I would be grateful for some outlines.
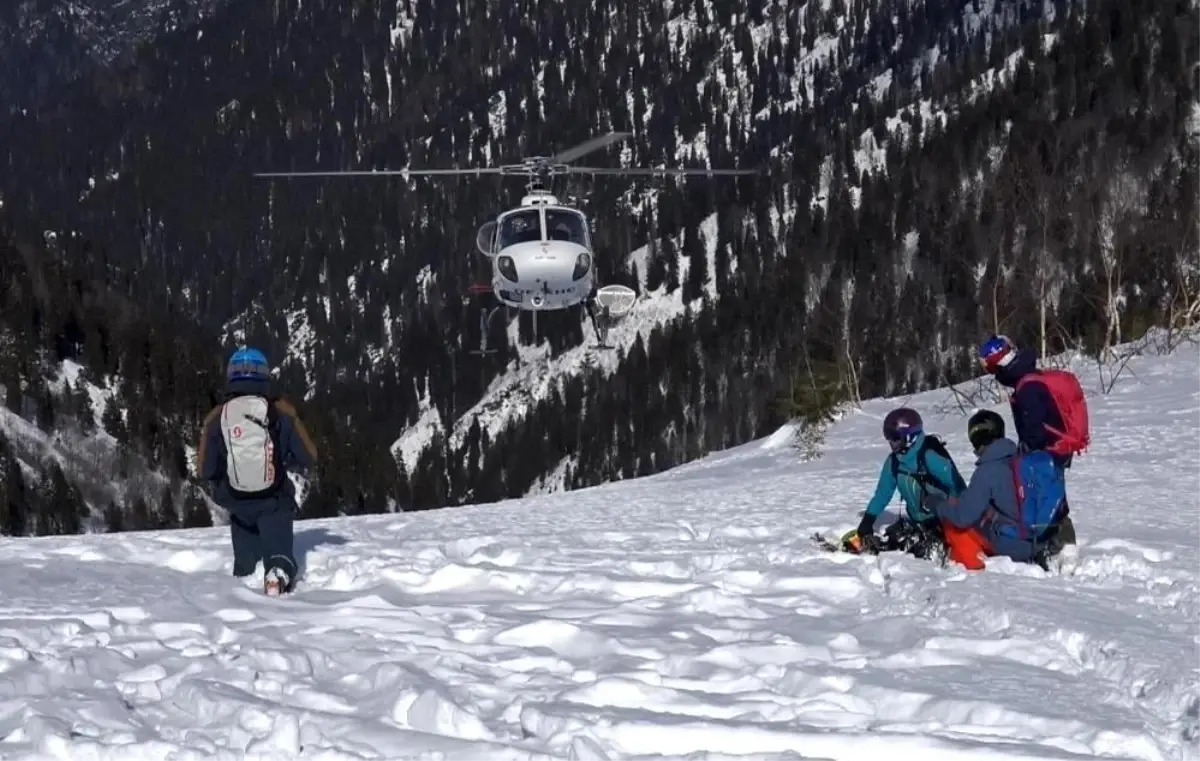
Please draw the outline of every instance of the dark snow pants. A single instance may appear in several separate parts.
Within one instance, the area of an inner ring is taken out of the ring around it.
[[[231,536],[234,558],[233,574],[239,578],[253,574],[259,561],[263,561],[264,573],[276,567],[288,574],[289,579],[296,580],[298,566],[294,556],[293,535],[294,510],[288,499],[267,499],[244,502],[229,510]]]

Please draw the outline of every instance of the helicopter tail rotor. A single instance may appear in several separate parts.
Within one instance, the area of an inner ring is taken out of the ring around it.
[[[571,148],[561,151],[547,160],[557,165],[565,165],[589,153],[630,138],[633,134],[629,132],[609,132],[609,133],[589,139]]]

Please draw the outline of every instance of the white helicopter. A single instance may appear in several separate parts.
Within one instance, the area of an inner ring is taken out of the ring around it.
[[[417,175],[527,175],[530,179],[519,207],[504,211],[478,228],[475,242],[480,253],[490,260],[492,267],[491,283],[470,286],[475,295],[491,294],[500,305],[485,307],[480,314],[481,344],[476,354],[492,354],[486,342],[492,317],[503,307],[532,312],[535,332],[538,312],[566,310],[583,303],[595,330],[599,348],[609,348],[605,343],[608,329],[631,311],[638,295],[624,284],[599,287],[588,221],[581,211],[563,203],[545,188],[551,176],[569,174],[665,176],[674,175],[754,175],[755,169],[650,168],[610,168],[569,166],[571,161],[630,137],[630,132],[610,132],[548,157],[529,157],[521,163],[491,167],[382,170],[313,171],[256,173],[256,177],[404,176]]]

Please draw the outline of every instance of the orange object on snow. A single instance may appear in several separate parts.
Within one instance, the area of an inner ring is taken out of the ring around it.
[[[942,521],[942,527],[950,559],[964,566],[969,570],[982,570],[987,566],[983,558],[992,554],[992,549],[989,543],[980,532],[973,528],[959,528],[947,521]]]

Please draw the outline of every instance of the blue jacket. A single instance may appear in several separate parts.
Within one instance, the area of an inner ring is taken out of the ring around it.
[[[878,517],[886,508],[898,489],[910,519],[918,522],[928,520],[934,516],[924,505],[922,486],[913,475],[918,472],[917,457],[926,435],[922,432],[908,450],[899,457],[899,478],[893,477],[891,455],[884,460],[875,492],[866,509],[868,515]],[[947,485],[948,493],[931,482],[926,487],[929,493],[941,496],[953,496],[959,494],[965,486],[965,482],[952,461],[929,449],[925,453],[925,472],[938,483]]]
[[[1063,422],[1052,397],[1046,387],[1041,383],[1030,381],[1015,391],[1010,400],[1012,415],[1019,443],[1024,451],[1046,450],[1058,437],[1046,429],[1047,424],[1059,430],[1063,430]],[[998,382],[1007,387],[1015,389],[1019,381],[1027,375],[1037,372],[1037,355],[1029,349],[1020,349],[1009,365],[998,369],[995,375]],[[1055,460],[1060,467],[1069,466],[1071,458],[1055,456]]]
[[[264,499],[249,499],[236,497],[229,489],[226,474],[226,449],[219,423],[220,412],[223,405],[217,405],[205,419],[197,452],[197,469],[200,477],[213,484],[213,499],[223,508],[232,512],[247,512],[261,510],[270,502],[285,501],[295,510],[295,487],[289,478],[284,478],[283,487],[276,496]],[[283,454],[283,464],[286,469],[305,470],[316,462],[317,452],[312,440],[292,405],[284,400],[275,400],[279,423],[279,444]],[[246,380],[229,381],[224,391],[225,400],[245,395],[260,395],[270,398],[269,385],[266,381]]]
[[[1011,439],[1003,438],[990,443],[979,456],[969,483],[966,488],[957,498],[932,500],[931,506],[940,518],[960,528],[976,528],[990,543],[995,554],[1007,556],[1018,562],[1029,561],[1034,551],[1033,542],[1019,539],[1019,517],[1015,483],[1012,469],[1013,459],[1018,453],[1018,447]]]

